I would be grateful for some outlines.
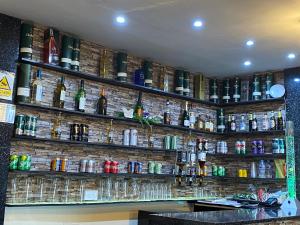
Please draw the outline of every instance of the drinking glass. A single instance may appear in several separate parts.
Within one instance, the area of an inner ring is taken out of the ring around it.
[[[44,178],[40,178],[38,179],[39,193],[39,202],[44,202]]]
[[[68,200],[69,196],[69,187],[70,181],[71,180],[67,179],[65,181],[65,185],[64,189],[65,187],[64,193],[65,197],[64,198],[65,203],[67,203],[69,199]]]
[[[12,180],[11,178],[11,201],[12,203],[16,203],[17,187],[17,179],[15,176]]]

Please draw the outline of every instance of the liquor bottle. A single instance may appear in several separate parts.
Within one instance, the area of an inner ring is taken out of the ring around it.
[[[210,120],[209,116],[206,116],[205,121],[205,131],[209,132],[210,131],[210,127],[211,123],[210,125]]]
[[[167,100],[166,105],[165,111],[164,114],[164,124],[166,124],[170,125],[171,123],[170,108],[169,103],[170,105],[169,100]]]
[[[284,128],[284,123],[282,115],[282,111],[280,111],[278,112],[277,123],[277,130],[283,130]]]
[[[134,113],[135,117],[140,118],[142,118],[144,114],[144,110],[142,102],[142,92],[139,92],[139,94],[137,102],[135,106],[135,108]]]
[[[117,80],[121,82],[127,82],[127,63],[128,65],[127,57],[127,53],[123,52],[118,52],[117,57]]]
[[[66,93],[66,87],[64,83],[65,79],[62,75],[60,82],[57,86],[54,92],[54,104],[53,102],[54,107],[63,108],[64,108],[65,97]]]
[[[236,102],[240,102],[241,96],[241,82],[240,78],[236,77],[234,80],[233,87],[233,101]]]
[[[241,119],[239,126],[239,131],[245,131],[246,129],[246,125],[245,116],[243,115],[242,114]]]
[[[224,103],[229,103],[230,101],[230,79],[227,79],[223,80],[223,96],[222,98]]]
[[[32,52],[33,34],[33,25],[25,22],[21,24],[21,28],[20,45],[20,50],[19,48],[20,54],[20,58],[32,59]]]
[[[197,119],[197,129],[204,131],[205,129],[205,122],[201,116],[199,115]]]
[[[71,69],[77,71],[79,71],[80,65],[80,43],[81,43],[80,39],[76,38],[74,38],[73,41],[72,59],[71,64]]]
[[[255,74],[253,78],[252,87],[252,99],[255,100],[260,100],[261,98],[261,85],[260,87],[261,80],[259,75],[257,74]]]
[[[252,131],[250,132],[254,131],[258,131],[257,119],[255,114],[253,112],[252,116],[252,120],[250,121],[249,119],[249,131]]]
[[[229,113],[227,123],[227,132],[230,132],[231,130],[231,116]]]
[[[80,85],[80,87],[75,97],[75,110],[83,112],[85,111],[86,97],[86,92],[84,88],[84,80],[81,80]]]
[[[50,64],[55,65],[59,65],[59,45],[58,47],[59,41],[59,31],[52,28],[50,28],[46,30],[44,34],[44,62]]]
[[[60,65],[65,69],[71,69],[72,56],[73,48],[73,38],[67,35],[63,35],[62,39],[61,56]]]
[[[98,101],[98,108],[97,113],[101,115],[107,115],[107,99],[105,95],[105,92],[104,87],[101,92],[100,97]]]
[[[263,130],[265,131],[269,130],[269,119],[267,113],[265,113],[263,117]]]
[[[159,79],[158,83],[159,89],[163,90],[165,92],[169,92],[169,78],[166,72],[166,68],[167,67],[163,66],[160,68],[159,75]]]
[[[107,129],[107,143],[109,144],[113,144],[113,135],[114,137],[113,130],[113,121],[111,118],[110,123]]]
[[[215,103],[219,103],[219,97],[218,93],[219,93],[217,80],[215,79],[210,79],[209,82],[209,99],[210,101]]]
[[[274,115],[274,111],[272,111],[270,117],[270,128],[268,129],[272,130],[276,130],[276,120]]]
[[[153,79],[153,75],[152,62],[147,60],[146,59],[143,63],[143,68],[145,80],[145,86],[148,87],[152,87]]]
[[[42,73],[40,69],[38,69],[36,74],[36,78],[33,80],[31,90],[31,103],[40,104],[42,100],[43,94],[43,86],[42,77]]]
[[[266,83],[266,77],[265,75],[261,75],[261,83],[260,81],[261,85],[261,99],[265,100],[266,98],[267,100],[267,96],[266,92],[267,90]]]
[[[209,119],[209,132],[214,132],[214,122],[211,116]]]
[[[230,131],[232,132],[236,132],[236,125],[235,116],[233,115],[231,116]]]
[[[225,131],[225,120],[224,109],[222,108],[220,109],[218,109],[217,112],[217,132],[222,133],[226,132]]]
[[[103,49],[102,52],[101,56],[100,57],[100,76],[104,78],[107,78],[109,75],[109,58],[107,49]]]
[[[188,71],[184,71],[183,74],[183,95],[185,96],[189,96],[190,94],[190,73]]]
[[[194,78],[194,97],[197,99],[204,100],[205,98],[205,78],[202,74],[198,74],[193,76]]]
[[[54,118],[52,122],[53,124],[52,123],[51,134],[51,138],[54,139],[60,139],[61,137],[61,121],[62,121],[61,117],[62,113],[60,112],[59,112],[57,117]]]
[[[182,126],[187,127],[191,126],[190,125],[190,121],[188,109],[188,103],[186,100],[185,104],[185,108],[183,112],[182,122]]]
[[[175,84],[174,91],[174,92],[178,94],[183,95],[183,78],[184,80],[183,71],[181,70],[176,70],[175,73],[175,79],[174,86]]]
[[[147,140],[148,138],[148,147],[153,148],[154,146],[154,139],[152,127],[151,126],[149,130],[148,128]]]
[[[273,84],[273,76],[272,72],[267,72],[266,77],[266,98],[268,99],[272,98],[270,92],[270,90]]]
[[[17,90],[17,101],[20,102],[24,102],[29,103],[30,101],[30,86],[31,74],[32,66],[28,64],[24,64],[22,62],[18,68],[18,78],[17,83],[18,81]]]

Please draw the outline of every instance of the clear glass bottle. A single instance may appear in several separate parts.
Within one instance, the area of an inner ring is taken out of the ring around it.
[[[53,102],[54,107],[63,108],[64,108],[65,97],[66,93],[66,87],[64,83],[65,79],[62,75],[60,82],[57,86],[54,92],[54,104]]]
[[[239,128],[240,131],[245,131],[246,129],[246,125],[245,116],[243,115],[242,114]]]
[[[33,80],[31,90],[31,103],[38,104],[40,104],[42,102],[43,94],[43,87],[42,76],[42,72],[39,68],[36,73],[36,78]]]
[[[263,117],[263,130],[265,131],[269,130],[269,121],[267,113],[265,113]]]

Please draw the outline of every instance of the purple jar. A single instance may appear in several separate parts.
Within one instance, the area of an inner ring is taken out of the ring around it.
[[[264,142],[261,140],[257,140],[256,144],[257,142],[257,150],[258,154],[264,154]]]
[[[258,141],[254,140],[251,142],[252,154],[258,154],[257,142]]]

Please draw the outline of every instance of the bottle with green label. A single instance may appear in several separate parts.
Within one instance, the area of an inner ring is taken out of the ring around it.
[[[268,99],[272,98],[270,92],[270,90],[273,84],[273,73],[271,72],[267,72],[266,77],[266,98]]]
[[[223,80],[223,96],[222,98],[224,103],[229,103],[230,101],[230,79],[227,79]]]
[[[219,91],[217,79],[210,79],[209,82],[209,97],[210,101],[215,103],[219,103]]]
[[[153,73],[152,62],[147,60],[146,59],[143,63],[143,67],[144,77],[144,83],[146,87],[152,87],[153,79]]]
[[[20,50],[19,48],[20,54],[20,58],[32,59],[32,54],[33,36],[33,25],[27,22],[23,22],[21,25],[21,29],[20,44]]]
[[[217,132],[222,133],[224,133],[226,128],[225,123],[225,115],[224,110],[225,109],[221,108],[217,110]]]
[[[241,82],[240,78],[236,77],[235,76],[233,83],[233,101],[236,102],[240,102],[241,96]]]
[[[121,82],[127,82],[127,63],[128,65],[127,57],[127,53],[123,52],[118,52],[116,58],[117,77],[117,80]]]
[[[84,80],[81,80],[80,85],[80,87],[75,97],[75,110],[82,112],[86,111],[85,110],[86,98],[86,92],[84,86]]]
[[[186,71],[184,71],[183,74],[183,95],[185,96],[189,96],[190,94],[190,72]]]
[[[18,78],[17,83],[18,81],[17,90],[17,102],[25,102],[29,103],[30,101],[30,88],[31,74],[32,66],[28,64],[25,64],[21,63],[18,68]]]
[[[183,71],[181,70],[176,70],[175,73],[175,80],[174,85],[175,85],[174,89],[175,93],[182,95],[183,95],[183,76],[184,78]]]
[[[61,66],[66,69],[71,69],[72,58],[73,48],[73,38],[67,35],[63,35],[62,40],[61,58],[60,63]]]

